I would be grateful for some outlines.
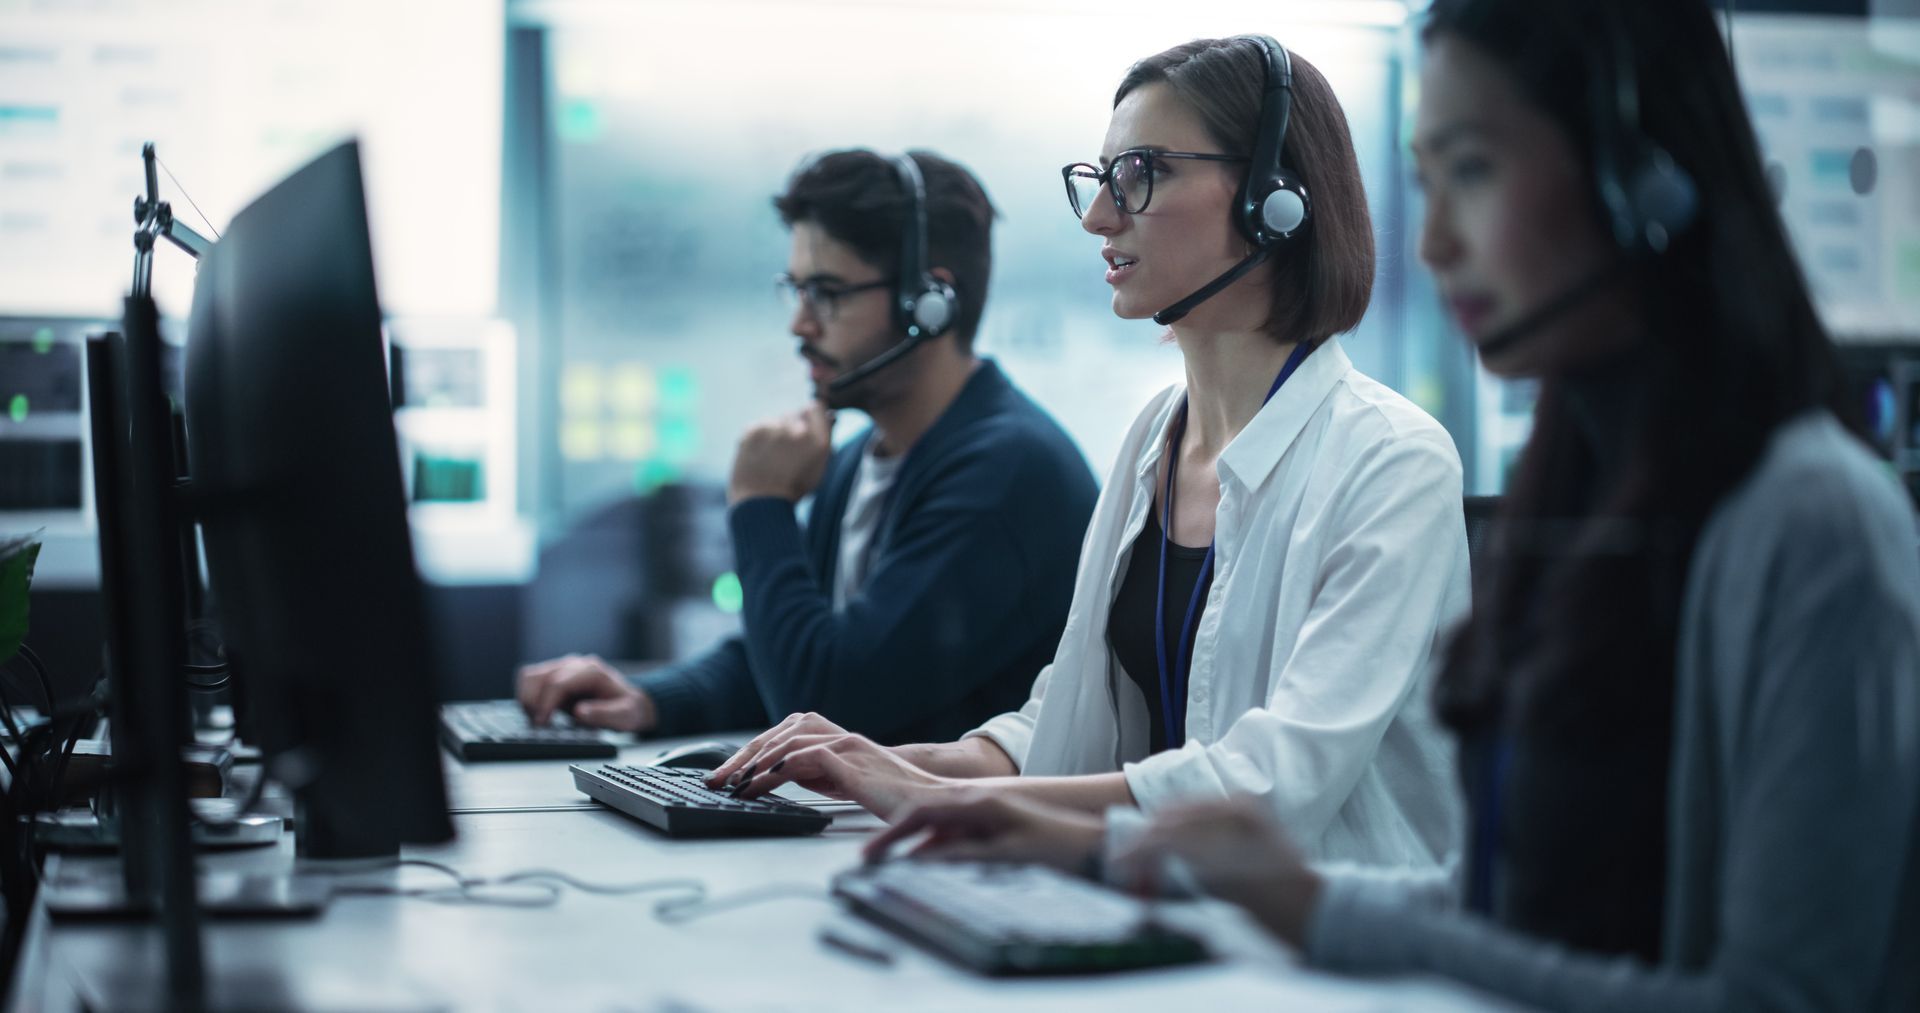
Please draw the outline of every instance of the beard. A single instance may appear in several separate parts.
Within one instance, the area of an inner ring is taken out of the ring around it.
[[[803,344],[801,353],[808,361],[832,369],[832,377],[813,383],[815,398],[829,408],[863,410],[892,385],[888,382],[906,368],[898,361],[871,375],[846,386],[836,386],[837,379],[858,368],[894,347],[902,338],[894,334],[890,326],[873,333],[861,343],[860,349],[843,357],[831,357]]]

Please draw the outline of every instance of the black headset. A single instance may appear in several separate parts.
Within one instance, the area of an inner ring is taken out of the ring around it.
[[[1606,51],[1595,54],[1589,76],[1590,101],[1594,135],[1593,170],[1605,223],[1620,253],[1611,262],[1478,343],[1481,356],[1499,353],[1542,332],[1545,326],[1584,303],[1630,271],[1660,256],[1699,216],[1699,191],[1693,178],[1644,129],[1640,116],[1640,95],[1633,51],[1626,27],[1614,2],[1602,2]]]
[[[891,160],[910,204],[903,228],[896,294],[896,317],[901,331],[908,339],[927,340],[944,333],[952,324],[957,306],[957,297],[952,287],[931,273],[928,262],[926,193],[922,173],[912,156],[902,154]]]
[[[1287,50],[1272,38],[1261,34],[1235,37],[1259,46],[1265,58],[1265,77],[1259,124],[1249,164],[1230,214],[1235,226],[1253,249],[1233,267],[1190,295],[1153,315],[1154,322],[1163,325],[1172,324],[1264,262],[1280,244],[1298,235],[1311,219],[1311,201],[1297,174],[1281,164],[1290,118],[1292,99],[1291,57]]]
[[[1644,131],[1640,115],[1640,94],[1633,50],[1620,14],[1611,3],[1602,3],[1610,52],[1597,59],[1591,81],[1595,135],[1594,165],[1598,191],[1614,241],[1626,253],[1639,257],[1664,253],[1672,240],[1691,226],[1699,212],[1699,193],[1694,179]]]
[[[1263,35],[1239,36],[1261,47],[1267,65],[1259,126],[1247,171],[1237,198],[1235,224],[1248,241],[1258,246],[1265,246],[1296,234],[1311,218],[1311,202],[1296,173],[1282,165],[1284,146],[1289,127],[1292,99],[1291,57],[1287,49],[1271,37]]]
[[[959,302],[953,287],[933,274],[929,268],[925,182],[917,164],[910,155],[898,155],[889,160],[908,199],[893,304],[893,320],[902,340],[886,351],[832,379],[829,388],[842,391],[899,360],[918,346],[946,332],[953,322]]]

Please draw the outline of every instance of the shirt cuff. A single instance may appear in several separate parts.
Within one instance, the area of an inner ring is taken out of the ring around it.
[[[669,737],[694,733],[704,730],[699,719],[703,704],[702,696],[693,679],[676,665],[661,670],[630,678],[629,682],[648,696],[655,710],[655,724],[643,734],[653,737]]]
[[[1405,924],[1410,899],[1398,885],[1362,876],[1334,876],[1325,877],[1318,901],[1308,919],[1302,951],[1307,962],[1323,968],[1359,972],[1374,967],[1393,966],[1398,963],[1393,954],[1401,948],[1394,944],[1403,935],[1397,930]]]
[[[728,514],[729,529],[733,542],[737,568],[744,572],[752,561],[785,555],[805,555],[795,511],[795,504],[779,497],[761,496],[743,500],[733,505]]]
[[[979,727],[962,735],[961,739],[983,737],[992,741],[1013,761],[1017,774],[1024,770],[1028,748],[1032,737],[1031,723],[1020,713],[1014,712],[993,717]]]
[[[1226,796],[1227,792],[1203,757],[1205,747],[1196,742],[1188,742],[1179,749],[1164,751],[1137,762],[1123,764],[1122,771],[1136,803],[1143,812],[1151,814],[1175,802]]]
[[[1105,830],[1099,855],[1098,867],[1101,880],[1108,885],[1131,893],[1145,886],[1152,888],[1160,898],[1189,899],[1203,895],[1198,880],[1187,863],[1176,857],[1167,859],[1145,885],[1131,880],[1139,870],[1123,866],[1118,860],[1145,834],[1150,822],[1146,813],[1132,806],[1110,806],[1105,812]]]
[[[1126,806],[1110,806],[1105,812],[1103,838],[1099,854],[1100,879],[1108,885],[1123,888],[1131,885],[1119,882],[1117,858],[1128,850],[1144,833],[1148,824],[1147,816],[1137,808]]]

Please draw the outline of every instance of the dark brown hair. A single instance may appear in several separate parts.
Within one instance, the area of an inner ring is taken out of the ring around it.
[[[851,248],[864,260],[890,275],[898,270],[909,201],[895,166],[885,157],[863,148],[830,152],[808,161],[790,179],[786,191],[772,200],[785,226],[808,221]],[[991,227],[997,213],[979,181],[964,167],[928,151],[909,153],[922,172],[926,194],[928,266],[950,270],[958,303],[952,334],[962,347],[970,347],[979,325],[988,294],[992,262]]]
[[[1369,303],[1376,268],[1373,230],[1360,171],[1343,109],[1323,75],[1297,53],[1291,53],[1293,83],[1291,116],[1282,153],[1282,164],[1298,176],[1311,201],[1311,221],[1274,260],[1276,275],[1266,330],[1280,339],[1316,342],[1358,327]],[[1193,111],[1223,154],[1249,157],[1259,128],[1267,58],[1258,43],[1243,39],[1202,39],[1177,46],[1134,64],[1114,94],[1116,107],[1129,93],[1149,84],[1163,84]]]

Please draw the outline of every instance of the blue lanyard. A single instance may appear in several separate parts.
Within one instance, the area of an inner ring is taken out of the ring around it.
[[[1512,749],[1511,737],[1504,732],[1496,732],[1485,746],[1480,775],[1480,804],[1476,819],[1476,830],[1471,845],[1468,909],[1489,916],[1495,916],[1495,879],[1499,870],[1500,837],[1503,820],[1503,798]]]
[[[1200,610],[1203,589],[1208,588],[1216,546],[1211,541],[1194,586],[1178,640],[1178,652],[1170,659],[1167,652],[1165,600],[1167,556],[1175,514],[1175,477],[1187,419],[1187,405],[1183,398],[1170,439],[1159,562],[1154,614],[1156,661],[1158,666],[1165,748],[1174,749],[1183,745],[1187,695],[1187,684],[1192,662],[1188,650]],[[1271,399],[1305,359],[1313,345],[1303,341],[1296,345],[1268,391],[1262,406]]]

